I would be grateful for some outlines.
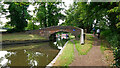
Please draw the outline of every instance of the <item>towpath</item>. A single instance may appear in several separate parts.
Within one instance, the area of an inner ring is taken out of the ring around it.
[[[84,68],[82,67],[89,68],[90,68],[91,65],[91,68],[93,68],[94,65],[94,68],[98,67],[99,68],[106,68],[107,65],[108,67],[108,65],[105,60],[105,58],[100,49],[100,40],[96,38],[98,37],[94,36],[94,43],[91,49],[87,54],[88,55],[78,55],[78,53],[75,47],[75,43],[74,46],[74,53],[75,57],[73,61],[69,66],[71,67],[69,68],[76,68],[74,67],[78,68],[80,67]],[[74,43],[73,40],[72,42]]]

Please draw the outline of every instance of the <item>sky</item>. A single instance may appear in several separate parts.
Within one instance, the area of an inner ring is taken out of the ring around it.
[[[62,1],[66,3],[65,4],[66,6],[63,5],[59,7],[65,8],[66,10],[69,9],[69,5],[72,4],[73,4],[73,0],[68,0],[70,1],[67,0]],[[1,15],[2,18],[0,18],[0,22],[1,20],[3,22],[2,26],[0,23],[0,27],[4,26],[6,22],[10,21],[10,19],[6,19],[5,16],[7,15]],[[32,12],[35,8],[34,7],[36,6],[29,5],[28,10],[32,11],[28,14],[33,15],[33,12]],[[59,24],[60,24],[65,21],[59,20]],[[8,8],[9,5],[5,5],[4,8]],[[66,14],[62,11],[61,12],[62,14]],[[9,15],[9,13],[6,14]]]

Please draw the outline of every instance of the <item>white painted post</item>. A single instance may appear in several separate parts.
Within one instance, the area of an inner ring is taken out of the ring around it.
[[[81,45],[85,44],[84,43],[84,32],[82,28],[81,30]]]

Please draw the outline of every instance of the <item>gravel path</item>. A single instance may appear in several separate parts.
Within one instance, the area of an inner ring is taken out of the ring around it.
[[[94,37],[94,43],[93,46],[91,49],[88,53],[87,55],[78,55],[77,49],[76,51],[75,44],[74,44],[74,52],[76,53],[74,55],[75,55],[75,58],[74,61],[69,65],[70,66],[70,68],[80,67],[80,66],[83,67],[84,66],[85,68],[90,68],[91,65],[91,68],[93,68],[94,65],[94,68],[106,68],[105,66],[108,66],[108,64],[105,62],[105,58],[100,49],[100,40],[99,39],[97,39],[97,37]],[[88,66],[89,66],[89,67]],[[107,68],[108,68],[108,67]]]

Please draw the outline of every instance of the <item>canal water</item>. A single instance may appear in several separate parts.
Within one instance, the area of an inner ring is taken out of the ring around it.
[[[51,62],[56,56],[67,40],[65,39],[57,38],[57,41],[53,42],[53,41],[41,43],[34,43],[18,45],[11,45],[3,46],[3,51],[0,51],[0,67],[3,66],[1,67],[8,66],[6,67],[13,66],[31,66],[29,67],[38,66],[45,66]]]

